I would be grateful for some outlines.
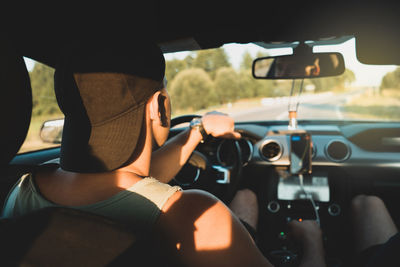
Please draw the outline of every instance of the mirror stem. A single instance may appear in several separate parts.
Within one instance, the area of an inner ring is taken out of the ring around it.
[[[297,122],[297,114],[298,108],[300,101],[300,96],[302,92],[303,88],[304,80],[303,78],[301,81],[299,92],[297,96],[297,101],[291,101],[294,99],[294,95],[295,79],[293,79],[289,102],[288,106],[289,118],[289,122],[288,129],[291,130],[296,130],[298,125]]]
[[[288,129],[291,130],[296,130],[297,128],[297,110],[293,111],[289,110],[289,122]]]

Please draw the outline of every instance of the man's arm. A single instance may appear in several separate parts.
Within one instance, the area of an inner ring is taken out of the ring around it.
[[[200,133],[194,129],[188,129],[175,136],[169,140],[161,147],[152,153],[150,172],[150,176],[156,178],[163,183],[167,183],[172,180],[182,167],[188,159],[196,147],[202,139],[202,137]]]
[[[152,153],[150,172],[150,176],[154,177],[162,182],[167,183],[172,180],[189,158],[196,147],[202,139],[201,133],[195,129],[188,129],[170,139],[161,147]],[[234,131],[234,122],[232,118],[224,114],[216,112],[206,113],[202,118],[203,126],[207,134],[211,134],[215,137],[234,138],[240,138],[240,134]]]

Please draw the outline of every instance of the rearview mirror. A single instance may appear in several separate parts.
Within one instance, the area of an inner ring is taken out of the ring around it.
[[[261,79],[293,79],[316,78],[342,75],[345,69],[343,56],[339,53],[310,53],[308,54],[297,54],[280,56],[257,58],[259,59],[254,60],[252,70],[254,78]]]
[[[40,133],[40,138],[41,138],[43,142],[54,144],[60,144],[62,139],[62,135],[64,123],[64,119],[59,119],[55,120],[51,120],[44,122],[41,128]]]

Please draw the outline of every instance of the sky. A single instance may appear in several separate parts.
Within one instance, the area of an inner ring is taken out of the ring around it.
[[[355,72],[356,80],[353,85],[358,86],[379,86],[383,77],[387,72],[392,71],[396,68],[396,66],[390,65],[378,66],[380,65],[369,65],[361,64],[357,59],[355,53],[355,39],[353,38],[339,45],[329,46],[320,46],[314,48],[314,52],[322,52],[333,51],[342,53],[345,59],[345,67]],[[254,44],[237,44],[233,43],[231,44],[227,44],[223,46],[224,49],[229,58],[230,62],[235,69],[239,69],[243,56],[243,55],[247,50],[254,59],[258,51],[267,52],[270,56],[286,54],[291,54],[291,49],[266,49]],[[177,59],[183,59],[191,52],[179,52],[177,53],[171,53],[165,54],[166,60]],[[35,63],[32,59],[24,58],[27,66],[28,72],[32,70]]]
[[[31,71],[33,68],[34,67],[35,61],[32,60],[28,58],[24,57],[25,63],[28,70],[29,71]]]

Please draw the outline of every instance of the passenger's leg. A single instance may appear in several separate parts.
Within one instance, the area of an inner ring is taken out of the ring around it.
[[[370,196],[360,195],[355,197],[352,201],[351,209],[352,213],[353,232],[354,234],[356,248],[356,252],[360,252],[374,245],[382,244],[389,240],[392,236],[398,232],[397,228],[394,223],[383,201],[379,198],[375,196]]]
[[[237,217],[247,223],[257,231],[258,217],[258,203],[256,194],[252,191],[248,189],[242,189],[237,192],[229,206],[230,208]]]

